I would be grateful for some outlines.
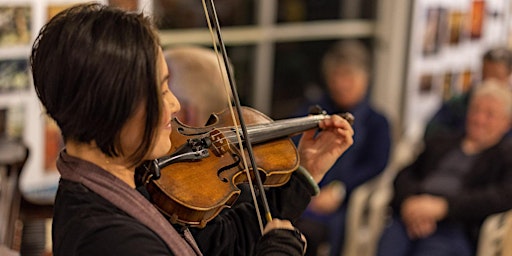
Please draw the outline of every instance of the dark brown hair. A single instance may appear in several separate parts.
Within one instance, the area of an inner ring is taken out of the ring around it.
[[[134,113],[137,107],[144,106],[146,113],[145,128],[142,142],[134,153],[127,157],[135,164],[139,163],[147,153],[153,142],[161,111],[161,98],[159,94],[157,59],[159,48],[159,40],[149,19],[140,14],[126,12],[119,9],[98,4],[82,4],[70,8],[56,15],[41,30],[33,45],[30,60],[35,90],[48,115],[56,121],[60,128],[64,139],[86,143],[95,142],[104,154],[112,157],[124,154],[120,146],[120,132],[122,127]]]

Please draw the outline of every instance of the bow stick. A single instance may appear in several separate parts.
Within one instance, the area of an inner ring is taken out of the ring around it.
[[[207,7],[206,0],[202,0],[204,11],[209,29],[211,33],[213,46],[216,53],[219,64],[220,71],[222,71],[216,41],[213,35],[211,21],[211,19],[214,23],[217,39],[223,59],[223,62],[232,94],[240,125],[246,144],[246,149],[249,156],[256,183],[260,192],[260,196],[264,209],[267,222],[272,221],[272,218],[260,174],[257,170],[258,170],[254,156],[253,150],[242,113],[241,106],[232,72],[230,68],[224,42],[221,35],[219,22],[215,7],[213,0],[209,1],[210,9],[212,14],[211,17]],[[243,149],[243,144],[239,133],[239,129],[236,129],[240,151],[242,156],[251,191],[257,214],[261,232],[262,234],[264,228],[256,197],[255,189],[250,178],[251,177]],[[229,90],[225,82],[225,86],[230,110],[232,115],[233,123],[237,124],[231,102]],[[224,77],[221,72],[222,79],[224,80]]]

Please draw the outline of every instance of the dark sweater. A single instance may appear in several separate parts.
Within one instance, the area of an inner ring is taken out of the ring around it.
[[[53,255],[174,255],[159,236],[135,219],[119,209],[108,201],[81,184],[67,180],[61,179],[54,206],[53,233]],[[250,255],[255,253],[264,253],[256,255],[302,255],[304,246],[299,239],[295,231],[287,230],[275,230],[269,233],[262,238],[258,227],[253,204],[249,202],[242,202],[223,212],[203,230],[194,230],[197,236],[197,242],[205,255]],[[287,219],[293,219],[298,217],[307,205],[313,192],[306,180],[301,175],[293,174],[289,183],[279,188],[270,189],[269,195],[271,207],[276,211],[276,217]]]
[[[447,198],[449,205],[447,220],[461,222],[468,230],[472,239],[476,241],[480,226],[486,217],[492,214],[512,209],[512,162],[512,144],[508,139],[504,139],[494,146],[478,154],[468,172],[463,177],[460,192],[454,196]],[[446,154],[446,153],[461,145],[462,136],[444,135],[429,139],[426,143],[424,150],[413,163],[401,171],[397,176],[394,183],[395,194],[392,205],[397,213],[403,201],[409,196],[424,193],[420,185],[423,180],[437,170],[437,166]]]

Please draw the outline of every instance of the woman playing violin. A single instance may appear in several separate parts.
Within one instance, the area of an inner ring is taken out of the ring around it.
[[[61,177],[55,202],[52,234],[54,255],[202,255],[200,251],[187,228],[172,225],[135,185],[134,176],[135,168],[145,161],[165,156],[171,147],[171,118],[180,108],[180,104],[168,87],[169,75],[157,35],[148,18],[140,14],[130,13],[97,4],[87,4],[76,6],[59,13],[42,28],[34,44],[30,58],[35,90],[48,115],[54,119],[60,127],[66,145],[58,160],[58,167]],[[314,137],[314,131],[306,132],[299,149],[302,164],[317,183],[336,159],[352,144],[353,131],[347,121],[336,115],[318,124],[324,130]],[[266,224],[263,236],[258,240],[241,241],[253,245],[255,254],[277,253],[291,255],[301,255],[304,249],[303,238],[288,220],[274,219]],[[248,230],[233,228],[236,223],[227,223],[229,228],[215,235],[230,238],[229,232],[236,232],[243,237]],[[248,222],[257,221],[248,219],[252,214],[250,207],[231,212]],[[302,184],[307,190],[307,182],[295,180],[295,184]],[[294,204],[293,199],[283,203]]]

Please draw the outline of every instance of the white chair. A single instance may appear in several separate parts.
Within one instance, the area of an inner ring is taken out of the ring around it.
[[[490,216],[485,220],[480,232],[480,237],[478,243],[477,256],[508,256],[512,255],[512,210],[504,212],[495,214]]]
[[[393,155],[388,166],[380,175],[356,188],[352,194],[349,200],[344,248],[342,256],[374,256],[377,250],[377,246],[382,232],[390,215],[389,209],[389,203],[393,195],[393,182],[399,170],[411,161],[421,147],[421,145],[414,140],[403,139],[393,148]]]
[[[19,252],[21,244],[21,239],[22,223],[20,219],[20,214],[21,194],[19,190],[19,176],[29,156],[29,150],[21,140],[8,138],[0,134],[0,249],[1,255]]]
[[[371,256],[375,255],[379,238],[384,227],[388,216],[388,204],[391,199],[393,190],[391,178],[393,171],[388,168],[380,175],[355,189],[349,201],[344,249],[342,255],[347,256]]]

